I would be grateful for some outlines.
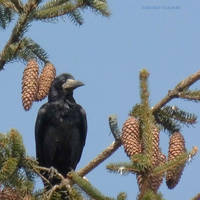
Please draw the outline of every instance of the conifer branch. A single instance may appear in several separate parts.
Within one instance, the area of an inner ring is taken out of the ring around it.
[[[38,44],[34,43],[33,41],[29,41],[29,44],[32,43],[29,47],[24,50],[19,51],[20,44],[27,44],[27,40],[25,43],[26,38],[23,41],[23,37],[28,28],[30,23],[35,19],[40,20],[46,19],[50,19],[65,15],[68,15],[72,21],[80,25],[83,23],[83,19],[81,15],[80,10],[89,7],[97,11],[103,15],[108,17],[109,13],[106,1],[98,0],[77,0],[73,1],[59,0],[52,0],[48,2],[39,8],[38,5],[43,0],[29,0],[24,6],[21,0],[9,0],[11,1],[4,0],[0,0],[0,27],[5,28],[7,23],[11,21],[12,13],[17,12],[19,16],[18,20],[14,28],[8,41],[0,54],[0,70],[2,70],[4,66],[7,62],[11,61],[17,58],[21,58],[26,61],[32,58],[37,58],[43,62],[47,62],[47,56],[45,52],[40,48]]]
[[[14,28],[10,37],[10,38],[2,51],[0,55],[0,70],[2,70],[4,65],[5,65],[7,61],[6,59],[8,50],[10,47],[12,45],[20,40],[23,36],[27,29],[31,19],[31,12],[34,7],[32,4],[32,2],[28,3],[30,4],[26,4],[26,12],[25,12],[22,14],[20,16]]]
[[[139,166],[134,164],[136,163],[128,163],[124,162],[126,163],[112,163],[107,165],[106,167],[110,172],[117,173],[121,175],[126,175],[130,173],[137,173],[141,172],[141,168],[137,167]]]
[[[85,5],[83,1],[79,1],[74,4],[69,1],[65,2],[59,5],[55,5],[54,7],[45,7],[47,6],[37,9],[34,14],[33,16],[35,18],[33,19],[42,20],[54,18],[65,15],[76,10],[77,9]]]
[[[51,189],[46,192],[45,191],[44,198],[46,200],[50,200],[53,196],[53,195],[56,191],[57,190],[60,188],[60,185],[54,185]]]
[[[140,91],[141,103],[141,107],[142,107],[139,120],[140,120],[140,127],[144,148],[143,152],[146,156],[148,160],[148,164],[150,167],[152,163],[153,153],[153,137],[152,126],[154,123],[153,118],[149,105],[149,98],[148,83],[147,83],[149,75],[148,71],[145,69],[144,69],[140,71]]]
[[[7,63],[13,60],[17,57],[17,53],[20,48],[21,41],[11,44],[4,49],[1,56],[0,61],[0,65],[1,63],[2,62],[6,61],[6,63]]]
[[[41,177],[41,179],[45,181],[48,185],[52,185],[51,184],[48,179],[47,179],[39,172],[43,170],[44,171],[44,168],[38,167],[31,165],[33,166],[31,166],[36,174]],[[49,172],[49,169],[48,168],[46,169],[45,170]]]
[[[33,179],[34,175],[32,170],[29,167],[25,161],[25,156],[26,154],[21,135],[14,129],[10,129],[12,130],[6,134],[0,134],[0,181],[3,186],[11,186],[9,187],[15,188],[19,191],[24,191],[32,193],[33,189]]]
[[[138,170],[139,168],[141,173],[145,172],[148,168],[149,164],[149,160],[148,156],[142,153],[143,154],[136,154],[131,157],[132,165],[138,168]]]
[[[34,167],[33,165],[33,169],[38,171],[37,172],[39,171],[37,170],[41,171],[45,171],[49,173],[51,172],[51,168],[48,168],[40,166],[35,165]],[[64,178],[62,174],[61,174],[57,171],[55,171],[54,176],[55,176],[61,180],[65,179]]]
[[[72,22],[78,24],[78,25],[82,25],[84,20],[83,19],[79,10],[77,9],[69,13],[68,14],[68,15]]]
[[[199,200],[200,198],[200,194],[199,192],[196,196],[191,199],[192,200]]]
[[[12,9],[13,11],[18,12],[18,10],[13,2],[6,0],[0,0],[0,4],[4,6],[6,8]]]
[[[77,0],[73,2],[71,1],[65,1],[62,0],[58,1],[52,1],[48,2],[44,5],[35,11],[34,15],[33,15],[36,20],[43,20],[55,18],[62,16],[67,14],[73,16],[73,19],[79,24],[83,23],[82,22],[82,18],[78,10],[79,8],[83,9],[87,7],[91,8],[104,16],[109,16],[110,14],[107,7],[107,3],[103,1],[99,0]]]
[[[190,125],[195,124],[197,119],[196,115],[184,111],[175,106],[165,106],[162,108],[157,110],[154,114],[156,122],[162,126],[165,129],[172,133],[176,131],[179,131],[180,127],[181,127],[180,124]]]
[[[15,7],[19,13],[22,13],[24,9],[23,6],[23,4],[21,0],[11,0],[11,1],[15,6]]]
[[[122,192],[118,194],[117,199],[118,200],[126,200],[127,196],[126,193]]]
[[[11,178],[11,177],[15,172],[18,165],[18,159],[14,158],[10,157],[12,158],[10,158],[7,160],[5,160],[1,167],[0,172],[0,182],[3,183],[4,183]]]
[[[45,64],[48,60],[48,56],[44,49],[39,46],[39,44],[38,44],[31,39],[29,38],[23,38],[20,42],[20,46],[17,52],[15,53],[17,54],[16,56],[26,61],[27,61],[33,58],[37,59],[39,61],[43,61]]]
[[[91,161],[83,168],[81,169],[77,172],[79,176],[84,176],[90,172],[90,171],[96,167],[110,156],[121,146],[121,141],[115,141],[110,145],[101,153],[95,158]]]
[[[153,176],[158,176],[164,174],[166,171],[171,170],[172,170],[178,166],[182,166],[183,165],[189,160],[191,160],[197,153],[198,149],[195,145],[191,151],[192,152],[187,153],[183,153],[180,155],[176,157],[176,158],[166,162],[163,164],[155,168],[154,169],[152,173]]]
[[[149,75],[148,71],[146,69],[142,69],[140,72],[140,90],[141,104],[145,105],[147,108],[149,105],[149,95],[148,86],[147,82]]]
[[[162,194],[160,193],[157,194],[150,190],[149,190],[144,193],[146,194],[139,195],[138,200],[165,200],[162,196]]]
[[[176,121],[164,115],[163,114],[161,110],[162,109],[158,109],[154,114],[155,118],[155,120],[161,127],[162,128],[165,130],[168,130],[170,134],[171,133],[172,133],[180,130],[181,128],[180,124]]]
[[[7,26],[7,24],[11,22],[13,18],[14,12],[12,9],[4,7],[4,6],[0,4],[0,24],[1,28],[5,29]]]
[[[200,71],[197,72],[189,76],[185,79],[183,80],[179,83],[178,83],[174,89],[169,91],[167,95],[159,102],[152,108],[152,112],[154,113],[155,112],[159,109],[163,107],[165,105],[170,101],[175,98],[178,98],[181,91],[182,93],[184,90],[189,88],[192,84],[200,79]]]
[[[80,188],[74,187],[68,187],[67,192],[68,192],[71,199],[74,200],[72,199],[77,200],[85,200],[85,199],[81,194],[82,190]]]
[[[105,196],[99,191],[90,184],[89,181],[88,181],[84,179],[75,172],[72,171],[68,173],[68,177],[74,182],[83,190],[90,196],[95,199],[98,200],[113,200],[115,199],[111,198]]]
[[[102,0],[84,0],[87,2],[87,6],[89,6],[89,8],[93,8],[91,9],[98,13],[102,14],[102,15],[107,17],[110,16],[110,11],[108,9],[106,1]]]
[[[193,91],[187,90],[186,91],[180,92],[178,95],[179,98],[193,101],[198,102],[200,101],[200,90]]]

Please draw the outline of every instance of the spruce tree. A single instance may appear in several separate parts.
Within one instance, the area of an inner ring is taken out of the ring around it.
[[[137,200],[159,200],[163,199],[162,194],[157,191],[165,178],[168,188],[172,189],[178,184],[187,161],[192,159],[196,154],[198,150],[195,145],[191,150],[187,151],[185,147],[185,140],[180,128],[185,125],[189,126],[197,123],[197,118],[195,114],[182,110],[177,106],[171,106],[167,103],[174,99],[193,101],[198,102],[200,99],[200,90],[191,90],[189,87],[200,79],[200,71],[196,72],[180,82],[162,99],[157,104],[152,107],[149,102],[150,93],[148,83],[149,73],[145,68],[139,72],[140,88],[140,97],[141,101],[130,109],[129,117],[121,130],[118,126],[117,117],[110,114],[109,121],[110,128],[114,138],[114,142],[98,155],[84,167],[78,171],[72,171],[67,174],[67,178],[56,172],[55,176],[61,180],[61,184],[51,187],[47,190],[45,189],[34,191],[34,179],[39,176],[42,180],[46,178],[42,176],[41,171],[50,171],[50,169],[39,166],[35,158],[28,156],[20,134],[17,130],[12,129],[6,134],[0,134],[0,199],[11,200],[24,199],[22,200],[58,199],[62,199],[62,193],[67,193],[70,200],[94,199],[99,200],[109,200],[113,199],[122,200],[128,199],[126,193],[120,193],[115,197],[109,197],[104,195],[94,186],[88,180],[83,177],[91,171],[106,159],[122,145],[131,162],[124,162],[112,163],[107,166],[108,171],[123,175],[131,174],[135,174],[137,179],[139,191]],[[50,22],[57,20],[63,16],[68,16],[72,22],[79,25],[83,24],[82,10],[89,8],[98,14],[108,17],[110,14],[106,0],[53,0],[49,1],[35,0],[28,0],[25,4],[20,0],[0,0],[0,25],[2,29],[6,29],[11,22],[15,20],[15,24],[9,39],[0,54],[0,70],[4,69],[7,63],[15,61],[22,61],[27,63],[23,73],[22,98],[24,109],[28,111],[32,103],[45,98],[48,93],[49,88],[56,74],[56,69],[48,58],[47,53],[42,47],[30,38],[26,38],[26,33],[29,29],[29,25],[34,21]],[[170,136],[168,155],[164,155],[159,145],[160,135],[164,129]],[[38,64],[43,66],[43,71],[39,75],[38,68]],[[200,194],[198,194],[192,199],[198,199]]]

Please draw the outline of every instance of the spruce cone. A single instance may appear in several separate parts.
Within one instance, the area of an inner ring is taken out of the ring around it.
[[[154,124],[152,128],[153,138],[153,158],[152,162],[153,166],[155,166],[159,164],[159,161],[161,153],[159,149],[159,140],[160,142],[159,135],[160,135],[159,132],[158,128],[157,128]]]
[[[159,176],[152,176],[151,183],[151,188],[154,192],[158,192],[157,191],[159,188],[163,180],[163,175]],[[159,150],[158,154],[158,158],[157,165],[160,165],[165,163],[166,161],[166,156]]]
[[[158,192],[157,191],[159,188],[163,180],[163,176],[152,176],[149,182],[150,187],[154,192]],[[157,165],[164,164],[166,161],[166,156],[164,154],[163,155],[159,149],[158,154]],[[143,178],[141,174],[137,174],[137,181],[140,192],[141,191],[143,183]]]
[[[139,130],[139,124],[137,119],[133,117],[129,117],[125,122],[122,129],[122,134],[121,138],[124,149],[126,153],[129,157],[133,156],[135,154],[141,153],[142,150],[140,141]]]
[[[39,78],[39,83],[37,96],[37,100],[41,100],[45,98],[48,94],[49,90],[51,86],[51,84],[54,79],[56,75],[56,71],[54,65],[50,63],[46,63],[46,64],[43,69]]]
[[[177,132],[176,132],[171,135],[170,140],[168,154],[168,159],[169,161],[174,159],[178,156],[185,152],[186,152],[185,143],[184,138],[181,133]],[[185,164],[184,164],[180,166],[179,166],[172,170],[167,171],[166,179],[166,183],[169,189],[173,189],[178,183],[181,177]]]
[[[159,148],[159,130],[154,124],[152,128],[153,140],[153,150],[152,163],[153,167],[155,167],[165,162],[166,160],[166,159],[165,155],[162,154]],[[151,176],[148,183],[150,188],[155,192],[158,190],[163,180],[163,176]],[[143,183],[143,178],[141,174],[137,174],[137,180],[139,188],[140,192],[141,191]]]
[[[38,73],[39,69],[36,60],[32,59],[30,60],[29,60],[25,69],[24,70],[22,81],[22,100],[23,106],[25,110],[29,110],[32,104],[32,103],[35,99],[37,93],[38,87]]]
[[[137,180],[137,182],[140,192],[142,190],[143,180],[143,176],[141,174],[137,174],[136,176]]]
[[[159,137],[160,133],[159,135],[159,130],[154,124],[152,128],[153,138],[153,156],[152,163],[153,167],[155,167],[165,162],[166,160],[166,158],[164,154],[162,154],[159,148],[159,141],[160,141]],[[159,188],[163,180],[163,176],[152,176],[150,180],[150,185],[151,189],[156,193]]]

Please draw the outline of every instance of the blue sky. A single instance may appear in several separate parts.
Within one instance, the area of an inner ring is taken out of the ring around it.
[[[199,70],[200,62],[200,34],[199,9],[200,3],[196,0],[123,0],[108,1],[112,14],[108,19],[87,11],[83,13],[85,23],[81,26],[76,26],[68,20],[61,20],[57,23],[48,23],[34,22],[26,34],[41,45],[48,53],[51,61],[55,66],[58,74],[66,72],[73,74],[75,78],[84,82],[86,86],[75,90],[75,99],[86,109],[88,121],[88,133],[86,145],[80,162],[77,169],[84,166],[114,140],[110,132],[108,122],[108,116],[116,113],[121,127],[133,105],[139,102],[139,84],[138,77],[140,69],[145,68],[150,72],[149,85],[151,95],[150,100],[152,106],[165,96],[169,89],[173,88],[178,82]],[[0,72],[0,88],[1,92],[0,105],[1,114],[0,119],[1,123],[0,132],[7,132],[11,128],[15,128],[21,132],[28,155],[35,156],[34,127],[36,117],[39,107],[48,100],[44,99],[41,103],[35,103],[29,112],[24,112],[21,101],[21,80],[24,67],[23,63],[15,62],[5,66],[5,70]],[[138,192],[135,175],[123,176],[109,173],[105,168],[108,163],[120,161],[128,161],[122,147],[108,159],[86,176],[103,194],[115,197],[121,191],[127,192],[128,200],[136,199]],[[199,154],[186,167],[179,184],[173,190],[169,190],[164,181],[160,189],[166,199],[179,200],[177,199],[187,200],[193,198],[199,191]],[[189,128],[185,127],[181,129],[186,141],[186,146],[189,151],[195,145],[200,147],[200,127],[198,122],[195,126]],[[180,100],[173,100],[169,105],[176,105],[199,116],[199,104]],[[167,134],[162,132],[160,144],[163,151],[167,155],[169,138]],[[9,37],[12,26],[7,30],[1,32],[0,49],[4,46]],[[200,89],[198,81],[192,88]]]

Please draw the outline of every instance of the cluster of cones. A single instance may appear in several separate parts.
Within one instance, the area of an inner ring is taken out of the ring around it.
[[[185,143],[184,139],[181,133],[179,132],[175,132],[171,135],[169,144],[168,157],[168,158],[163,154],[162,153],[159,147],[159,131],[157,127],[156,126],[152,126],[153,142],[153,150],[152,163],[153,167],[163,164],[168,160],[169,161],[174,159],[178,156],[186,152]],[[123,126],[122,131],[122,138],[121,136],[123,146],[126,153],[129,157],[131,157],[136,154],[142,153],[143,151],[143,145],[141,141],[139,123],[137,119],[133,117],[129,117],[126,121]],[[167,187],[171,189],[175,187],[178,183],[182,174],[185,164],[182,165],[171,170],[168,170],[166,174],[166,181]],[[150,177],[149,184],[149,185],[153,191],[157,192],[163,180],[164,174],[161,176],[154,176]],[[143,175],[141,174],[136,174],[137,178],[138,185],[141,192],[141,190],[144,182],[143,179]]]
[[[48,94],[51,84],[54,79],[56,75],[56,71],[54,65],[49,62],[46,63],[40,75],[39,74],[39,67],[37,61],[34,59],[32,59],[28,61],[27,65],[24,70],[22,81],[22,100],[23,106],[25,110],[29,110],[32,105],[33,101],[38,101],[44,99]]]

